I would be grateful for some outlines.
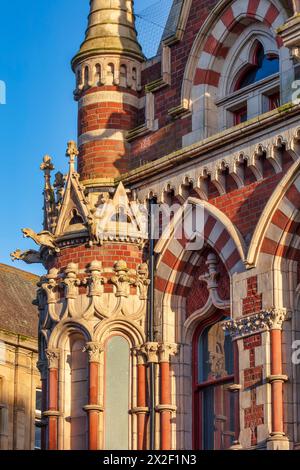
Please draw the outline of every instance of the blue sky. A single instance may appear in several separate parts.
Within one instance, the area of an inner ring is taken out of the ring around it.
[[[41,230],[42,218],[42,194],[43,176],[39,168],[43,155],[50,154],[53,158],[57,170],[67,172],[67,160],[64,155],[67,141],[76,138],[77,107],[73,99],[74,77],[70,67],[70,61],[83,39],[86,27],[89,8],[89,0],[53,0],[49,1],[31,0],[15,0],[11,2],[2,2],[0,21],[0,79],[6,83],[7,91],[7,104],[0,106],[1,195],[0,200],[1,217],[0,248],[0,263],[12,264],[8,254],[18,248],[23,249],[35,248],[33,242],[22,239],[21,228],[29,227],[37,231]],[[154,0],[135,0],[136,13],[154,4],[156,12],[159,4]],[[36,265],[29,267],[22,263],[14,263],[16,267],[39,273],[42,271]],[[170,4],[172,0],[161,0]],[[144,22],[139,22],[140,28]]]

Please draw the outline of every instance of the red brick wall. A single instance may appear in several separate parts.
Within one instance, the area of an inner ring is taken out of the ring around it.
[[[55,265],[56,269],[64,269],[70,263],[74,263],[78,264],[79,269],[86,269],[91,262],[96,260],[102,262],[102,268],[113,268],[115,262],[122,260],[126,261],[129,269],[136,269],[138,265],[143,262],[145,254],[139,247],[133,244],[128,244],[120,242],[121,243],[115,243],[105,244],[102,246],[87,247],[83,245],[71,247],[63,248],[56,258]]]
[[[78,118],[78,134],[79,138],[83,134],[100,129],[108,129],[107,135],[103,134],[97,139],[93,139],[87,143],[81,144],[79,148],[78,169],[82,179],[102,178],[106,177],[110,178],[114,178],[127,171],[129,167],[129,145],[126,141],[126,132],[135,127],[138,121],[138,109],[125,103],[101,102],[100,103],[90,104],[79,109]],[[125,92],[136,96],[136,93],[129,89],[125,90],[119,87],[113,86],[104,86],[102,87],[95,87],[86,91],[83,95],[88,95],[100,91],[117,91],[121,93]],[[124,140],[116,139],[109,132],[110,129],[124,132]]]

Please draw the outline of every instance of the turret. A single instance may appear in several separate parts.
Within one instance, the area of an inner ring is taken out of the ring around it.
[[[88,26],[85,39],[72,62],[72,67],[76,75],[76,84],[75,97],[79,103],[78,132],[79,153],[78,170],[82,181],[90,186],[112,186],[114,178],[127,171],[129,155],[126,135],[129,130],[137,125],[138,97],[137,93],[140,88],[141,74],[141,64],[144,59],[136,34],[132,0],[91,0]]]

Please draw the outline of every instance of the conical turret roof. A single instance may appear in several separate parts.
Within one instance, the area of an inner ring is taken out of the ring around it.
[[[135,20],[133,12],[133,0],[90,0],[90,10],[88,27],[86,33],[86,37],[79,51],[73,59],[72,64],[74,66],[86,58],[101,54],[118,54],[136,58],[142,61],[144,58],[142,51],[137,39],[137,35],[135,27]]]

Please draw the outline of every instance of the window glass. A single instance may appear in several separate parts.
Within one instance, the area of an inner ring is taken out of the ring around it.
[[[195,412],[195,442],[196,448],[206,450],[220,450],[230,448],[235,438],[235,404],[236,395],[230,391],[228,387],[233,383],[234,377],[234,363],[233,344],[230,335],[223,330],[223,321],[219,321],[203,330],[197,338],[197,361],[198,367],[195,388],[195,404],[194,408]]]
[[[266,56],[262,45],[259,43],[255,52],[254,65],[250,65],[247,70],[243,73],[238,81],[236,86],[236,90],[238,90],[257,82],[274,74],[279,72],[279,61],[278,57]]]
[[[233,374],[233,348],[231,339],[229,335],[223,331],[222,324],[223,323],[219,322],[205,330],[199,339],[199,359],[198,363],[199,367],[199,382],[204,382],[221,378]]]

